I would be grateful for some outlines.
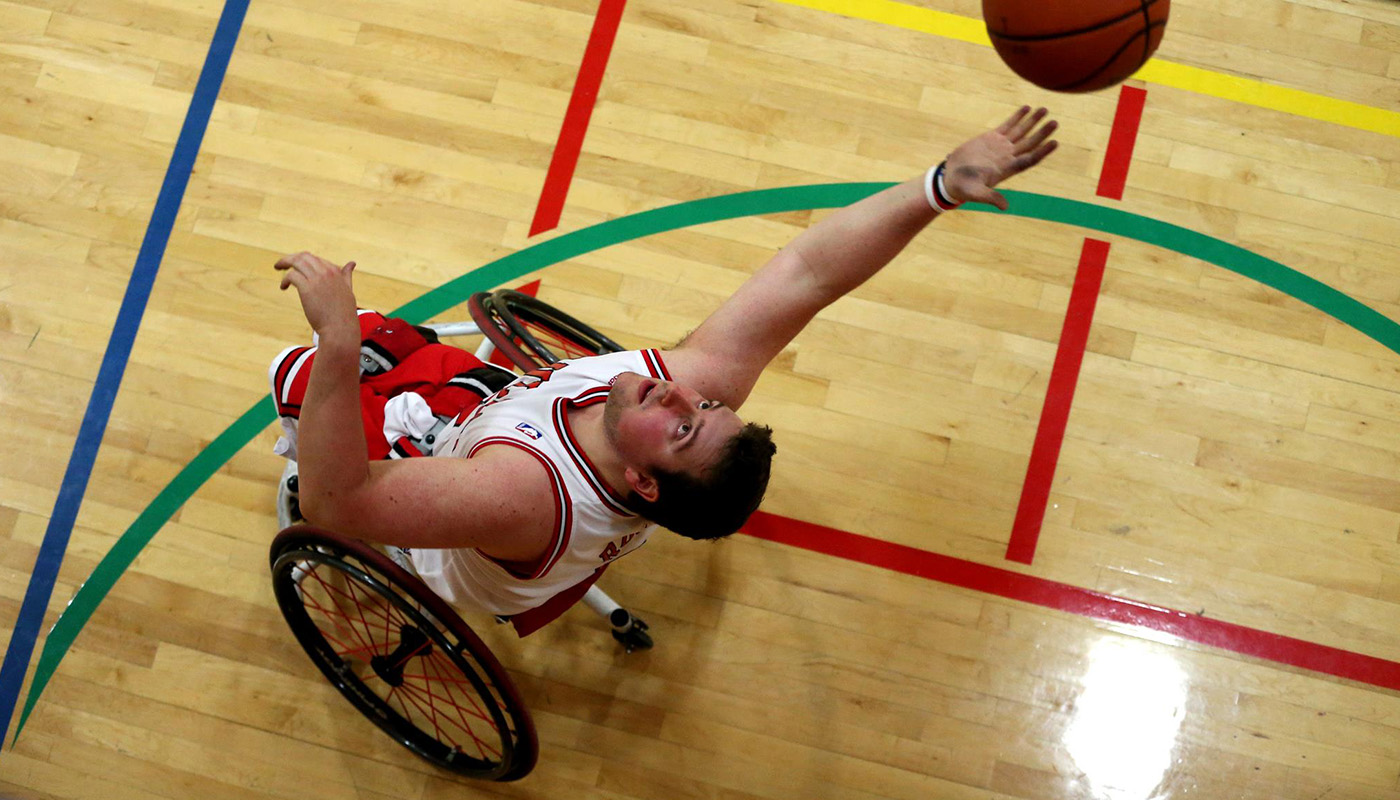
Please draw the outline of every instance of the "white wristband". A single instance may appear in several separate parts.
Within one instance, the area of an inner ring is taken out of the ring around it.
[[[944,181],[944,174],[946,167],[946,161],[928,169],[924,179],[924,188],[926,199],[931,207],[940,214],[958,208],[961,204],[954,201],[947,193]]]
[[[937,201],[934,188],[934,184],[938,167],[936,165],[929,168],[924,177],[923,186],[926,199],[931,208],[941,211]]]

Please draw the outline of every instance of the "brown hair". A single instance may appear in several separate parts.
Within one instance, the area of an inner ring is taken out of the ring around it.
[[[770,427],[748,423],[724,445],[716,462],[700,476],[683,473],[658,472],[653,476],[657,484],[657,499],[649,503],[633,492],[628,503],[645,518],[686,537],[699,540],[720,538],[737,532],[762,501],[768,483],[772,457],[776,451]]]

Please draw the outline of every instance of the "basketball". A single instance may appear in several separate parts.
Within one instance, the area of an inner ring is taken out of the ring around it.
[[[1062,92],[1091,92],[1118,84],[1138,70],[1157,49],[1167,24],[1170,0],[983,0],[983,17],[992,42],[999,56],[1017,75],[1042,88]]]

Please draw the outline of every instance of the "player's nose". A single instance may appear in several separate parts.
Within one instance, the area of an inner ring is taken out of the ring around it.
[[[673,382],[666,382],[664,386],[664,393],[660,400],[662,406],[684,410],[692,408],[694,404],[690,395],[684,388]]]

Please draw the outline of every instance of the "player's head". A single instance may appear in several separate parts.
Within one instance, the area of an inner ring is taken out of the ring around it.
[[[766,489],[774,447],[769,428],[743,422],[730,408],[679,384],[626,373],[615,381],[605,409],[604,431],[626,466],[630,505],[647,519],[693,539],[719,538],[735,532],[760,504]]]
[[[702,474],[658,471],[654,474],[658,492],[654,501],[638,501],[635,491],[632,501],[644,517],[675,532],[692,539],[716,539],[735,533],[758,507],[766,490],[769,477],[771,458],[775,451],[770,428],[747,422],[724,444],[715,463]]]

